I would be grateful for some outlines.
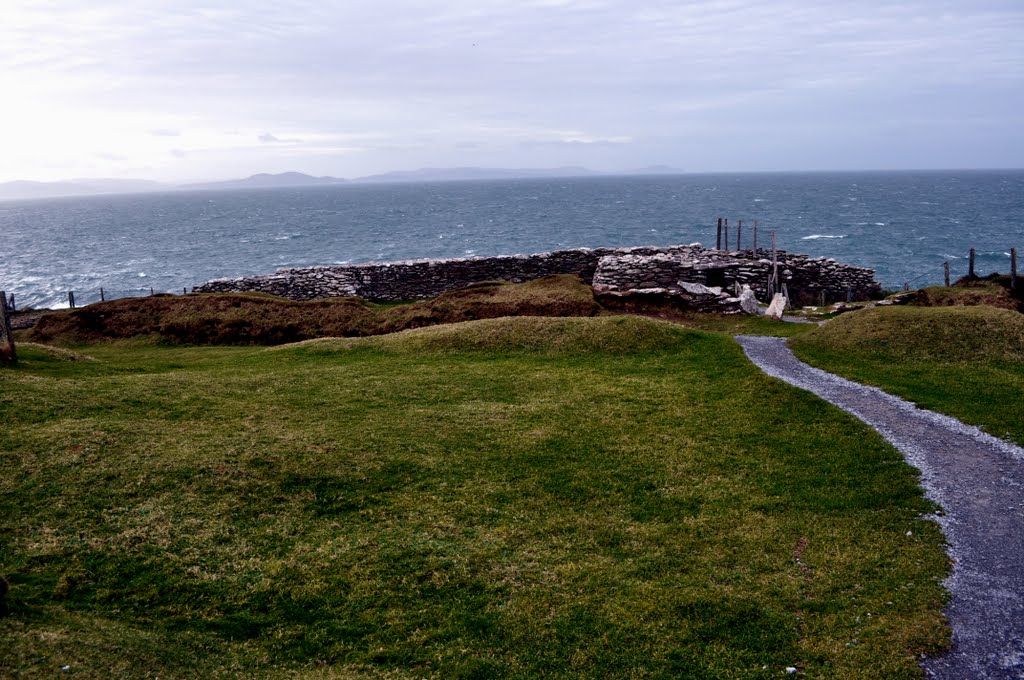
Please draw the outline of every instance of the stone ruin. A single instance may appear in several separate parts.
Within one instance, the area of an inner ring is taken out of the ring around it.
[[[749,306],[750,295],[766,303],[784,284],[790,300],[795,306],[875,298],[882,292],[873,270],[840,263],[830,258],[816,258],[777,250],[774,263],[770,249],[728,251],[709,249],[697,244],[625,248],[584,248],[526,255],[407,261],[284,269],[269,275],[212,280],[194,288],[193,292],[263,292],[295,300],[308,300],[325,297],[355,296],[374,301],[399,301],[429,298],[479,282],[499,280],[521,282],[555,274],[576,274],[593,287],[598,296],[653,298],[676,301],[680,306],[700,311],[739,312],[745,298]]]

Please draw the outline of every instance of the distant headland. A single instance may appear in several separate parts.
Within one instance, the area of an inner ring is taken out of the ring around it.
[[[348,179],[330,176],[314,176],[299,172],[259,173],[245,178],[216,181],[175,184],[136,179],[79,179],[51,182],[20,180],[0,183],[0,200],[34,199],[94,195],[207,190],[264,189],[310,187],[351,184],[437,182],[516,179],[540,179],[566,177],[639,176],[682,174],[686,171],[666,166],[654,166],[619,172],[603,172],[575,166],[551,168],[504,168],[460,167],[442,168],[432,167],[406,171],[394,171]]]

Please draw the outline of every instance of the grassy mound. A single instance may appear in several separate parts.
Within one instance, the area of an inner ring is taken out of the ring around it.
[[[901,307],[875,308],[841,316],[814,330],[790,341],[794,348],[807,347],[865,357],[884,356],[893,360],[911,359],[925,361],[986,363],[994,361],[1024,361],[1024,315],[1007,310],[983,306],[954,308],[933,308]]]
[[[995,436],[1008,437],[1024,445],[1024,402],[1019,398],[1024,392],[1024,315],[1013,311],[985,306],[970,307],[897,307],[872,309],[842,316],[813,331],[790,340],[790,344],[796,354],[809,363],[858,381],[878,386],[915,402],[923,407],[943,412],[982,427]]]
[[[75,344],[147,336],[174,343],[195,344],[273,345],[320,337],[346,337],[376,335],[411,328],[476,319],[509,316],[593,316],[601,311],[588,286],[575,276],[551,276],[522,284],[484,283],[447,293],[428,301],[394,306],[373,305],[356,298],[338,298],[299,302],[259,294],[222,294],[148,297],[123,299],[43,316],[29,335],[33,341]]]
[[[629,316],[605,316],[596,318],[568,318],[512,317],[474,321],[416,329],[383,336],[353,339],[324,338],[280,347],[275,350],[295,349],[302,352],[327,352],[343,349],[370,348],[409,353],[440,352],[483,352],[499,354],[526,352],[543,354],[638,353],[663,350],[685,340],[700,341],[704,335],[669,322]]]
[[[640,318],[501,319],[346,342],[359,349],[339,352],[335,341],[279,348],[187,347],[141,342],[101,343],[86,348],[95,362],[29,360],[2,373],[0,442],[0,573],[10,582],[9,615],[0,619],[0,677],[49,677],[66,665],[75,677],[656,678],[776,678],[792,665],[810,678],[919,677],[918,654],[941,650],[949,639],[941,614],[948,561],[913,472],[879,436],[847,415],[758,372],[730,338]],[[420,342],[443,351],[404,351]]]
[[[1011,310],[1024,311],[1024,279],[1020,283],[1018,292],[1009,288],[1010,281],[1008,276],[993,276],[982,279],[962,279],[956,282],[954,286],[948,287],[939,286],[924,288],[917,291],[914,305],[928,307],[953,306],[974,306],[983,305]]]

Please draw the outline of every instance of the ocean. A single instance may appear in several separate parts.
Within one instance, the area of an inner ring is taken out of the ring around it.
[[[415,259],[503,255],[579,247],[715,243],[717,217],[729,217],[731,246],[735,247],[737,221],[743,220],[743,247],[750,247],[754,220],[759,223],[759,246],[767,246],[773,229],[780,248],[873,268],[884,287],[894,289],[941,283],[943,261],[950,261],[954,278],[966,274],[968,248],[976,248],[978,273],[1009,270],[1009,248],[1024,246],[1024,171],[976,171],[706,174],[395,184],[357,184],[310,188],[175,192],[0,202],[0,289],[15,294],[18,307],[58,307],[67,305],[67,291],[74,290],[77,304],[97,301],[102,287],[107,298],[181,291],[209,279],[267,273],[285,267]]]

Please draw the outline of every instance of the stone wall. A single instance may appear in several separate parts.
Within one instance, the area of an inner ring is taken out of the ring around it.
[[[262,292],[297,300],[308,300],[322,297],[357,296],[376,301],[395,301],[428,298],[481,281],[498,280],[520,282],[554,274],[576,274],[600,292],[614,293],[627,290],[659,288],[678,293],[681,281],[732,290],[738,285],[748,284],[762,301],[768,299],[768,278],[771,271],[770,251],[720,251],[694,246],[576,249],[537,254],[440,260],[426,260],[286,269],[268,275],[208,281],[192,290],[196,292]],[[778,252],[780,282],[785,282],[795,303],[816,303],[823,289],[828,301],[845,300],[849,286],[855,299],[865,299],[881,291],[872,271],[823,259]]]
[[[651,255],[623,254],[608,255],[600,260],[592,284],[598,293],[619,293],[636,289],[664,288],[671,292],[687,292],[682,283],[694,283],[738,293],[744,285],[749,286],[760,300],[766,301],[771,297],[770,285],[773,268],[770,250],[721,251],[691,246],[681,248],[673,253]],[[785,284],[793,304],[818,304],[824,291],[825,302],[846,301],[848,289],[854,300],[868,299],[882,291],[872,270],[839,263],[833,259],[817,258],[777,250],[778,274],[776,293]]]

